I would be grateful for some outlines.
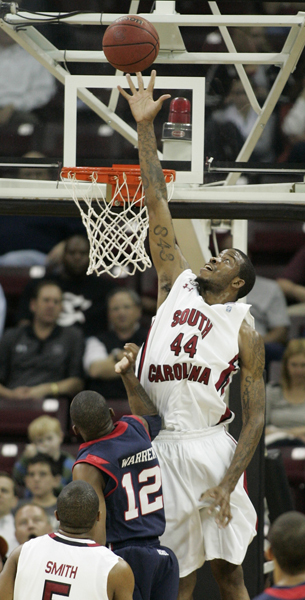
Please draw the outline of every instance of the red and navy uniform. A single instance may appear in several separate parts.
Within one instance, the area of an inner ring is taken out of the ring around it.
[[[134,600],[175,600],[178,592],[178,566],[176,557],[171,550],[160,546],[159,537],[164,532],[165,522],[160,465],[150,441],[158,434],[161,427],[161,418],[157,416],[144,416],[149,426],[150,436],[139,417],[133,416],[125,416],[115,424],[114,429],[110,434],[99,439],[85,443],[80,446],[75,464],[84,462],[92,465],[101,470],[105,483],[104,494],[106,505],[106,530],[107,542],[110,548],[129,563],[135,575],[135,585]]]
[[[263,593],[257,596],[254,600],[305,600],[305,582],[292,586],[277,586],[275,585],[269,588],[265,589]]]

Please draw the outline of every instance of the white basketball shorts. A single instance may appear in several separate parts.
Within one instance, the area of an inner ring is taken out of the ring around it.
[[[236,447],[236,443],[222,424],[199,432],[171,432],[167,430],[161,431],[153,443],[160,462],[162,477],[166,523],[165,533],[161,538],[161,543],[174,551],[179,561],[180,577],[184,577],[199,568],[206,560],[223,559],[233,564],[242,564],[248,546],[256,534],[256,524],[257,518],[255,510],[244,487],[244,475],[240,478],[235,489],[231,495],[231,505],[232,521],[224,528],[218,527],[213,516],[208,515],[208,508],[202,508],[199,499],[203,492],[219,484],[231,463]]]

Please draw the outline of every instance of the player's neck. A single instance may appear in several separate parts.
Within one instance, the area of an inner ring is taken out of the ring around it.
[[[91,442],[95,439],[97,440],[110,434],[111,434],[114,429],[114,425],[112,421],[111,421],[105,425],[94,437],[94,438],[89,439],[85,439],[85,436],[82,436],[86,443],[87,442]]]
[[[236,291],[230,286],[228,286],[224,289],[220,286],[207,281],[199,276],[195,279],[200,294],[206,303],[210,305],[220,304],[224,304],[228,302],[236,302]]]
[[[229,292],[227,291],[215,294],[213,292],[207,291],[200,291],[201,294],[205,302],[210,305],[220,304],[224,304],[228,302],[234,302],[235,300]]]
[[[284,586],[286,587],[295,586],[305,582],[305,572],[300,573],[295,575],[291,575],[281,570],[279,566],[275,564],[274,575],[274,580],[276,585],[279,586]]]
[[[66,537],[72,538],[85,539],[93,539],[91,533],[91,529],[89,532],[88,530],[82,531],[75,533],[75,529],[73,532],[63,528],[61,525],[58,529],[58,533]]]

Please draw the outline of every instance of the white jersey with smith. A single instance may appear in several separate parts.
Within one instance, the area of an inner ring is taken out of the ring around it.
[[[87,598],[91,600],[108,600],[107,587],[108,575],[112,568],[118,563],[119,559],[116,555],[106,548],[97,544],[89,539],[70,538],[57,533],[42,536],[25,543],[22,547],[18,562],[14,593],[14,600],[49,600],[53,598],[60,598],[69,597],[69,600],[83,600]]]
[[[227,409],[224,399],[224,392],[233,375],[238,369],[238,333],[243,320],[252,318],[249,312],[250,305],[238,302],[234,303],[208,305],[199,293],[195,281],[196,275],[188,268],[181,273],[175,282],[167,298],[159,308],[151,326],[147,341],[138,362],[138,372],[141,383],[156,406],[158,413],[163,417],[165,428],[169,430],[182,431],[200,430],[216,425],[226,414]]]

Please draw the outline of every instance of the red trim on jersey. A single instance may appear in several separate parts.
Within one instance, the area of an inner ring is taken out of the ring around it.
[[[108,475],[114,480],[115,484],[115,487],[104,497],[106,498],[110,495],[117,489],[118,485],[118,481],[114,474],[104,467],[103,465],[108,464],[109,464],[109,461],[107,461],[100,457],[90,454],[88,454],[86,458],[82,459],[80,459],[74,463],[73,467],[73,469],[76,464],[84,463],[85,464],[89,464],[95,467],[104,472]]]
[[[237,444],[237,442],[233,436],[226,430],[225,431],[226,435],[235,443],[236,446]]]
[[[63,535],[65,534],[60,534],[64,537],[59,536],[58,533],[52,533],[48,534],[49,537],[65,544],[70,544],[79,543],[80,546],[89,547],[98,547],[101,545],[97,543],[93,541],[91,542],[93,543],[87,543],[89,542],[84,543],[82,542],[82,538],[73,538],[66,536]]]
[[[247,477],[246,471],[244,471],[243,476],[244,474],[243,482],[243,486],[247,494],[249,495],[248,492]]]
[[[298,585],[291,587],[285,587],[281,588],[277,587],[264,589],[264,593],[265,593],[274,597],[279,598],[285,600],[299,600],[305,597],[305,584],[300,584],[302,585]]]
[[[128,417],[132,418],[138,421],[143,427],[148,436],[150,441],[151,441],[151,438],[149,432],[144,424],[142,420],[139,416],[135,415],[128,415]],[[144,417],[143,417],[144,419],[146,418]]]
[[[230,418],[232,413],[230,409],[228,408],[230,407],[226,407],[225,413],[223,414],[217,424],[217,425]]]
[[[229,366],[221,372],[219,379],[215,385],[216,390],[219,391],[221,390],[221,394],[223,394],[226,386],[229,382],[230,380],[230,376],[232,373],[237,371],[237,367],[234,363],[238,360],[239,354],[238,354],[232,358],[229,362]]]
[[[87,448],[88,447],[100,441],[112,439],[121,435],[125,432],[128,426],[128,423],[127,423],[119,421],[115,424],[114,423],[114,428],[111,433],[98,439],[88,441],[81,444],[79,449]]]
[[[137,376],[140,381],[141,377],[144,362],[146,354],[147,347],[149,338],[153,324],[154,323],[152,323],[148,332],[145,343],[142,350],[139,365]]]

